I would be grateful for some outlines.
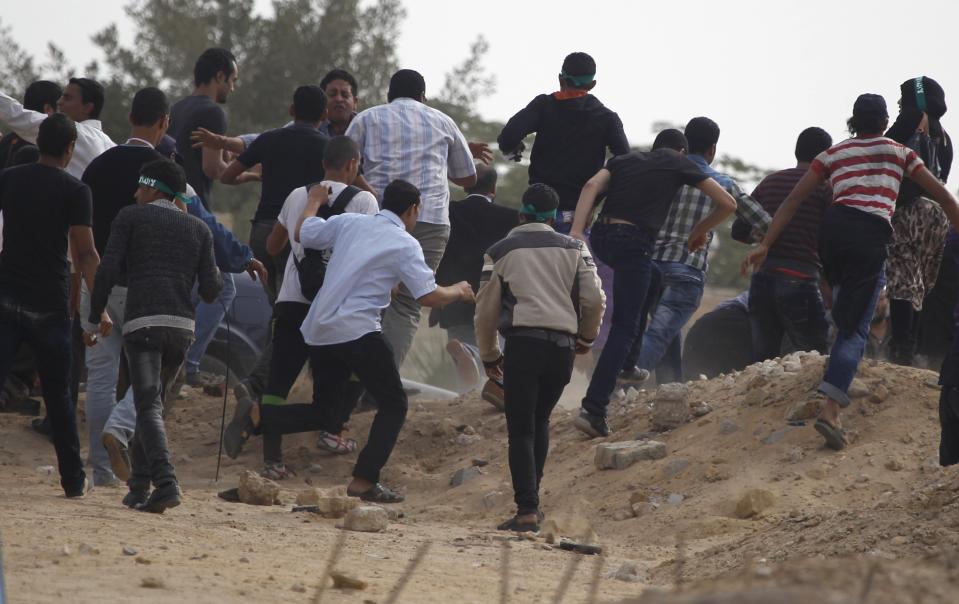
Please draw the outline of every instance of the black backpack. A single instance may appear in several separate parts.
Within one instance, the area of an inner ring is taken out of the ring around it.
[[[304,247],[304,256],[302,260],[298,260],[294,254],[294,263],[297,270],[301,292],[304,298],[312,301],[321,288],[325,277],[326,267],[329,255],[329,250],[317,250]],[[316,216],[326,219],[336,215],[343,214],[347,205],[362,190],[349,184],[337,197],[332,206],[326,203],[318,209]],[[308,192],[315,185],[310,185],[306,188]]]

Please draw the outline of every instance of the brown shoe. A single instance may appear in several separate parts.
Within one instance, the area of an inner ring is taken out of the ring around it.
[[[504,411],[505,409],[504,389],[502,384],[491,379],[486,381],[481,394],[483,400],[488,402],[500,411]]]
[[[108,454],[113,472],[120,480],[125,481],[129,480],[132,473],[131,464],[127,448],[115,435],[109,432],[103,432],[101,436],[101,441]]]

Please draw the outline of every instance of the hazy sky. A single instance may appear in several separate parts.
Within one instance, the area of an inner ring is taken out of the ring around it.
[[[403,0],[408,12],[399,44],[400,66],[418,69],[427,79],[427,96],[442,87],[444,74],[467,55],[470,43],[481,33],[491,42],[485,66],[497,76],[496,92],[478,104],[484,117],[505,120],[538,93],[554,91],[562,59],[570,51],[583,50],[593,55],[598,64],[596,96],[619,113],[632,143],[651,141],[651,124],[659,119],[682,123],[697,115],[709,116],[721,125],[720,149],[766,167],[777,168],[791,164],[795,136],[808,125],[822,126],[837,140],[845,136],[845,121],[859,92],[875,92],[884,95],[893,114],[901,81],[924,73],[941,82],[951,102],[959,92],[959,72],[956,67],[957,44],[952,34],[959,19],[959,3],[954,0],[924,0],[916,4],[881,0],[775,0],[675,1],[489,0],[471,3],[445,0]],[[81,65],[98,55],[88,36],[110,21],[118,21],[129,33],[130,25],[121,9],[127,0],[20,2],[3,0],[2,20],[22,45],[35,54],[43,54],[47,39],[63,47],[74,64]],[[257,0],[258,11],[271,12],[270,0]],[[942,120],[948,130],[952,124],[952,112]],[[242,81],[238,93],[254,82]],[[321,76],[327,66],[316,67]]]

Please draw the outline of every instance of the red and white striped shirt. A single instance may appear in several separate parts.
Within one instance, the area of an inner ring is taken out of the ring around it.
[[[854,138],[842,142],[826,150],[813,160],[810,168],[830,181],[833,191],[833,203],[849,206],[891,221],[902,180],[924,165],[921,159],[913,150],[888,138],[876,137],[864,139]]]

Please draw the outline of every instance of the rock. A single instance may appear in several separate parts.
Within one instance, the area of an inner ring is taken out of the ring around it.
[[[319,514],[328,518],[341,518],[360,505],[361,501],[355,497],[348,497],[344,487],[329,489],[323,489],[315,488],[303,490],[297,493],[296,500],[297,505],[315,505]]]
[[[631,386],[625,390],[625,398],[626,402],[633,403],[638,399],[639,394],[639,390]]]
[[[870,392],[869,388],[863,381],[858,378],[854,378],[850,386],[847,391],[848,396],[853,399],[867,396]]]
[[[725,435],[731,434],[741,429],[737,422],[730,418],[726,418],[721,421],[719,430],[720,434]]]
[[[298,582],[298,583],[293,584],[290,589],[294,592],[299,593],[304,593],[306,592],[306,588],[303,584]]]
[[[900,471],[903,469],[903,465],[900,459],[894,457],[889,459],[885,464],[885,468],[891,471]]]
[[[96,555],[100,553],[99,549],[96,548],[87,543],[81,543],[78,548],[78,553],[86,555]]]
[[[246,470],[240,474],[238,493],[239,498],[242,503],[253,505],[272,505],[277,502],[280,489],[279,485],[272,481],[262,477],[254,472]]]
[[[704,374],[699,374],[698,379],[700,381],[708,381],[709,378]]]
[[[316,474],[317,473],[321,473],[323,470],[323,466],[317,463],[311,463],[308,468],[308,472]]]
[[[663,470],[663,476],[667,478],[671,478],[679,474],[689,467],[690,461],[684,458],[677,458],[669,461]]]
[[[791,360],[789,361],[785,361],[782,366],[784,371],[787,373],[797,373],[801,371],[802,367],[801,362],[797,360]]]
[[[462,468],[456,471],[451,478],[449,483],[451,487],[457,487],[474,478],[482,474],[479,468],[475,466],[471,466],[467,468]]]
[[[760,515],[767,509],[774,505],[775,499],[772,493],[766,490],[760,489],[751,489],[745,493],[736,505],[735,512],[736,517],[743,519],[755,517]]]
[[[688,386],[684,383],[667,383],[659,386],[656,391],[654,397],[656,401],[678,401],[687,402],[688,398]]]
[[[731,388],[735,386],[737,382],[733,376],[728,376],[724,378],[722,382],[723,386],[727,388]]]
[[[889,394],[888,389],[884,386],[880,384],[874,389],[870,395],[868,400],[872,403],[876,404],[880,404],[888,398]]]
[[[344,521],[343,528],[353,531],[364,532],[380,532],[386,529],[389,523],[389,516],[387,512],[384,508],[376,506],[361,506],[355,508],[348,513]]]
[[[909,537],[899,535],[894,537],[890,541],[890,543],[895,546],[900,546],[908,544],[910,541]]]
[[[787,412],[784,419],[788,422],[807,420],[815,418],[820,413],[822,402],[819,397],[814,397],[795,403]]]
[[[146,577],[141,580],[140,586],[144,588],[155,589],[161,589],[165,587],[163,581],[158,578],[152,577]]]
[[[475,434],[470,434],[462,433],[457,435],[454,439],[454,443],[459,446],[469,446],[478,442],[482,441],[482,436]]]
[[[704,479],[708,482],[716,482],[728,479],[730,476],[729,472],[715,465],[709,465],[704,472]]]
[[[366,582],[347,575],[340,572],[334,571],[329,574],[333,582],[333,588],[337,589],[360,590],[364,590],[368,585]]]
[[[793,463],[797,463],[803,460],[804,456],[804,452],[800,447],[795,447],[789,451],[786,457],[787,460]]]
[[[635,515],[631,507],[628,509],[617,509],[613,514],[613,520],[618,521],[622,521],[634,518]]]
[[[598,469],[623,469],[640,460],[652,460],[661,459],[666,456],[666,444],[656,441],[623,441],[615,443],[603,443],[597,446],[595,458],[595,464]]]
[[[124,546],[122,550],[123,554],[127,556],[133,556],[137,555],[138,551],[134,548],[129,546]]]
[[[627,582],[641,582],[645,581],[645,573],[641,573],[635,564],[631,562],[624,562],[614,571],[609,574],[608,577],[617,580]]]
[[[487,510],[494,510],[507,504],[509,500],[509,496],[505,493],[501,491],[492,491],[485,494],[482,499],[483,507]]]
[[[667,498],[667,503],[671,505],[678,505],[682,503],[685,499],[683,495],[676,493],[671,493]]]
[[[686,400],[663,399],[657,399],[654,404],[650,420],[652,429],[659,432],[671,430],[677,428],[685,423],[689,419],[690,413],[690,406]]]
[[[695,402],[690,405],[690,410],[691,414],[695,417],[701,417],[713,411],[712,406],[705,402],[699,401],[700,402]]]
[[[468,435],[473,435],[477,434],[476,430],[470,425],[466,425],[462,427],[461,433]]]
[[[60,554],[63,556],[70,556],[72,552],[71,548],[67,545],[63,545],[61,549],[60,550]]]
[[[137,564],[148,565],[152,563],[152,561],[142,556],[138,556],[134,559]]]
[[[488,466],[490,462],[488,460],[481,458],[474,458],[472,461],[472,465],[476,467],[483,467]]]

